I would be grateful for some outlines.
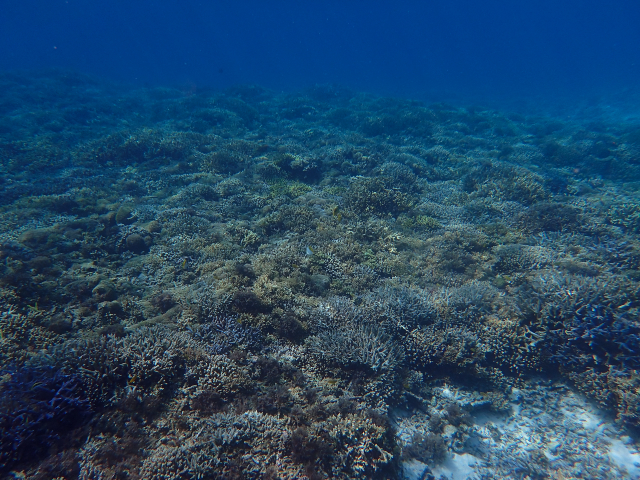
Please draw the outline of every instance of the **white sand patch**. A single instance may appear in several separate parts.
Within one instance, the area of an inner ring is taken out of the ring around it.
[[[611,444],[609,452],[609,457],[612,463],[616,464],[621,470],[626,470],[629,477],[635,479],[640,478],[640,454],[634,449],[630,449],[620,438],[615,440],[611,440]]]
[[[475,480],[480,478],[476,473],[474,467],[479,461],[479,459],[467,453],[459,455],[454,453],[442,464],[432,469],[433,472],[436,478],[445,478],[448,480]]]

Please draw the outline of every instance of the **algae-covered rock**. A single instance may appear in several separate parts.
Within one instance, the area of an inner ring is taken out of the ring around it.
[[[118,293],[116,287],[110,280],[103,279],[93,288],[92,293],[96,297],[101,301],[109,301],[117,299]]]
[[[123,205],[117,210],[115,218],[116,223],[121,224],[127,225],[132,224],[135,220],[135,216],[133,216],[132,209],[130,206]]]
[[[148,249],[147,240],[139,234],[135,233],[130,235],[126,237],[126,246],[128,250],[134,253],[139,254],[146,252]],[[150,237],[148,237],[148,241],[150,242]]]

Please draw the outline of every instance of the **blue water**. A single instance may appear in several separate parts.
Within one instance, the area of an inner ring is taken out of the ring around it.
[[[0,0],[0,478],[105,480],[110,479],[455,480],[572,478],[614,480],[640,477],[640,1],[347,1]]]
[[[76,0],[18,1],[0,1],[0,70],[61,67],[129,82],[190,85],[194,88],[223,87],[239,83],[253,83],[276,89],[295,89],[318,83],[336,83],[360,90],[414,97],[444,94],[451,96],[526,97],[536,94],[572,95],[598,94],[636,86],[640,75],[640,3],[633,1],[523,1],[493,0],[484,2],[457,0],[384,2],[380,1],[286,1],[104,1]]]

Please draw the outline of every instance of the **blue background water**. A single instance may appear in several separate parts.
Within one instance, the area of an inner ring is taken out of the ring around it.
[[[130,82],[222,87],[238,83],[254,83],[277,89],[294,89],[317,83],[335,82],[358,89],[417,97],[432,93],[492,96],[542,94],[578,94],[617,90],[637,85],[640,75],[640,2],[629,0],[600,1],[588,0],[515,0],[361,1],[224,1],[198,2],[186,0],[1,0],[0,5],[0,70],[64,67]]]

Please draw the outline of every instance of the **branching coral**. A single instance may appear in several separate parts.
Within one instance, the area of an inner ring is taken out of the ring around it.
[[[637,374],[640,367],[638,198],[636,127],[583,122],[584,114],[562,120],[377,97],[320,85],[296,94],[278,94],[253,86],[233,87],[224,92],[155,89],[109,92],[93,80],[47,75],[0,75],[0,102],[11,114],[0,120],[0,217],[0,361],[7,374],[1,379],[4,464],[22,467],[29,478],[74,477],[79,459],[80,478],[391,478],[400,475],[395,460],[442,460],[445,448],[469,455],[482,439],[465,436],[472,427],[454,384],[463,382],[477,393],[476,408],[507,407],[510,388],[527,384],[528,375],[564,377],[615,413],[625,425],[640,425]],[[509,458],[501,472],[542,477],[549,473],[544,456],[526,451]],[[400,428],[387,420],[399,410],[433,419],[433,426],[395,440]],[[95,411],[90,432],[81,438],[74,431]],[[484,425],[487,442],[500,442]],[[39,455],[30,462],[25,453],[31,449]]]
[[[2,378],[0,385],[0,472],[5,472],[18,462],[47,454],[49,448],[62,438],[69,436],[69,431],[77,427],[91,415],[91,406],[83,391],[83,384],[78,376],[65,374],[51,367],[25,368],[14,370],[5,370],[1,372]]]
[[[393,340],[378,327],[371,325],[357,325],[352,328],[346,328],[336,331],[325,331],[309,339],[307,343],[308,351],[319,360],[329,365],[337,365],[347,369],[363,369],[377,373],[388,370],[392,370],[396,367],[401,356],[399,347],[394,344]]]

